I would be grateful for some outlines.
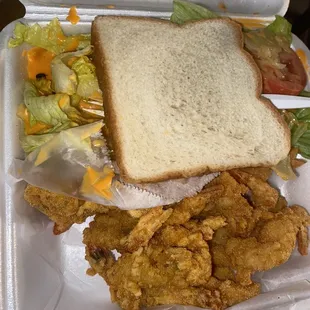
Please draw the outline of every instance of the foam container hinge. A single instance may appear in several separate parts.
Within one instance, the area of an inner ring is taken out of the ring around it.
[[[77,6],[79,8],[83,15],[90,15],[95,12],[95,15],[99,15],[105,13],[108,9],[113,15],[115,11],[125,13],[131,12],[147,11],[151,14],[157,12],[161,13],[165,12],[169,15],[172,9],[172,0],[87,0],[89,1],[81,0],[20,0],[27,8],[27,14],[31,14],[33,12],[38,12],[52,14],[51,9],[58,13],[64,13],[64,7],[69,7],[73,5]],[[211,10],[222,15],[227,15],[235,17],[255,19],[260,19],[265,21],[269,21],[273,20],[275,15],[279,15],[283,16],[287,11],[289,4],[289,0],[211,0],[188,0],[190,1],[205,6]]]
[[[45,216],[27,205],[23,198],[24,183],[18,183],[11,187],[6,182],[5,177],[13,158],[22,158],[23,154],[18,141],[18,122],[16,116],[17,105],[22,101],[23,81],[25,74],[25,61],[22,55],[23,47],[10,50],[6,48],[8,39],[12,34],[15,22],[7,26],[0,34],[0,184],[0,310],[65,310],[69,309],[82,310],[115,310],[119,308],[111,303],[108,287],[99,276],[90,277],[85,274],[88,265],[84,258],[84,248],[82,244],[82,231],[87,224],[73,226],[68,232],[57,237],[52,234],[52,225]],[[263,294],[232,308],[236,310],[269,310],[273,309],[290,310],[304,310],[309,308],[310,296],[310,257],[301,257],[295,251],[290,260],[285,264],[268,272],[261,273],[256,276],[263,284]],[[144,1],[164,4],[160,9],[152,10],[145,6],[138,9],[129,8],[121,10],[105,7],[112,1],[90,1],[80,6],[78,1],[39,0],[35,2],[23,1],[28,12],[22,22],[39,22],[44,24],[53,17],[57,16],[64,21],[70,5],[77,4],[81,22],[74,26],[65,21],[62,25],[67,33],[89,32],[92,18],[97,14],[126,15],[140,15],[167,18],[171,15],[172,1]],[[234,15],[252,19],[258,17],[269,21],[273,20],[275,14],[284,15],[287,9],[289,1],[276,1],[238,0],[217,1],[209,0],[210,9],[217,9],[222,1]],[[310,212],[310,163],[298,168],[299,177],[294,181],[284,182],[276,178],[272,180],[291,205],[295,203],[305,206]],[[269,95],[278,108],[289,108],[309,106],[309,99],[287,96]],[[310,53],[302,42],[294,36],[293,48],[304,48],[310,64]],[[190,307],[164,306],[159,309],[171,309],[193,310],[198,308]],[[118,5],[125,7],[128,3],[124,1]]]

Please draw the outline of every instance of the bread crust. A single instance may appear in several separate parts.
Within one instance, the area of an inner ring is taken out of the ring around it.
[[[94,47],[94,62],[100,87],[103,93],[103,100],[105,115],[105,122],[110,134],[110,137],[117,165],[118,165],[122,179],[127,182],[132,183],[151,183],[165,181],[171,179],[186,178],[201,175],[208,173],[228,170],[236,168],[241,168],[248,167],[248,165],[236,166],[219,166],[211,168],[207,166],[198,167],[181,171],[168,171],[155,177],[137,179],[130,175],[123,160],[121,144],[121,138],[117,124],[116,117],[116,113],[113,108],[112,89],[112,84],[109,78],[109,69],[106,60],[104,48],[104,42],[100,42],[99,37],[99,32],[97,28],[98,21],[102,18],[137,20],[141,20],[153,23],[164,24],[170,24],[171,27],[179,28],[186,27],[190,24],[197,23],[210,23],[215,21],[219,21],[225,23],[229,23],[236,31],[236,37],[239,44],[240,50],[244,56],[245,60],[249,63],[255,73],[257,82],[256,89],[256,96],[271,112],[279,124],[284,128],[285,134],[285,142],[288,154],[290,149],[291,141],[290,131],[287,125],[276,108],[269,99],[261,96],[262,90],[262,76],[260,71],[252,56],[244,49],[244,43],[241,25],[228,18],[219,18],[204,20],[192,21],[182,25],[178,25],[166,20],[144,17],[108,16],[110,17],[97,16],[92,24],[91,35],[92,44]],[[251,167],[268,167],[274,163],[257,163],[257,165],[251,165]]]

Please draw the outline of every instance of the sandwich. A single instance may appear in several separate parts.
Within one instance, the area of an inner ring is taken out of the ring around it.
[[[114,151],[116,163],[124,180],[133,183],[158,182],[176,178],[186,178],[214,171],[222,171],[241,167],[274,166],[286,157],[290,149],[290,133],[286,124],[270,101],[261,96],[262,90],[262,79],[260,71],[252,57],[243,47],[243,38],[241,26],[228,19],[216,19],[204,20],[177,25],[167,21],[142,18],[101,16],[96,18],[92,25],[91,37],[94,48],[94,61],[100,88],[103,92],[105,119],[109,134],[108,138]]]

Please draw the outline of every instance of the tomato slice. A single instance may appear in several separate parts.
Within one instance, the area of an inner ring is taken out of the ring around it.
[[[261,68],[263,77],[263,93],[268,94],[277,94],[294,95],[298,95],[305,87],[307,83],[307,75],[303,65],[296,53],[291,49],[288,51],[283,51],[279,54],[280,62],[286,66],[282,69],[278,69],[271,67],[265,68]]]

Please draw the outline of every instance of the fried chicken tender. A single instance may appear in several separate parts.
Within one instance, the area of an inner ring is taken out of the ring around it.
[[[91,216],[97,213],[105,213],[110,211],[113,207],[105,206],[90,202],[86,202],[75,198],[55,193],[30,185],[28,185],[25,190],[24,194],[24,198],[30,205],[46,215],[55,223],[54,228],[54,234],[57,235],[62,233],[69,229],[74,223],[83,223],[87,217]]]

